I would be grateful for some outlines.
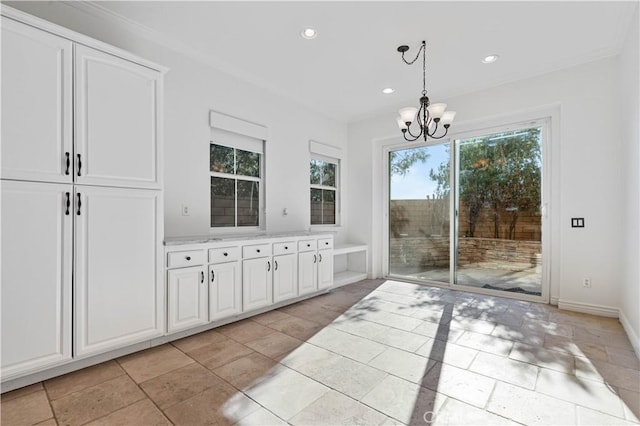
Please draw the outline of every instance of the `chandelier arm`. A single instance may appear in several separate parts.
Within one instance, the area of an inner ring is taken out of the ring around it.
[[[422,134],[422,129],[419,125],[419,127],[421,131],[416,135],[413,134],[410,129],[410,126],[407,126],[407,132],[411,137],[416,138],[412,140],[415,140],[421,136]],[[406,140],[406,137],[405,138]]]
[[[429,136],[431,137],[437,132],[438,128],[438,123],[440,123],[435,121],[435,120],[431,120],[434,122],[434,127],[432,132],[429,132]],[[428,127],[427,128],[428,130]]]
[[[403,132],[404,139],[407,141],[412,142],[417,140],[420,136],[420,135],[413,137],[413,135],[409,133],[413,138],[408,138],[407,135],[408,132]]]
[[[440,139],[444,138],[447,134],[448,132],[448,128],[445,127],[445,131],[442,135],[437,137],[433,136],[429,136],[433,139]]]

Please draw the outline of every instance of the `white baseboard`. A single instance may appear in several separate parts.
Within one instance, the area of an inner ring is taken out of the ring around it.
[[[622,309],[619,309],[619,318],[622,325],[635,351],[636,356],[640,359],[640,339],[636,332],[633,328],[630,322],[629,322]]]
[[[585,303],[562,300],[558,300],[558,308],[578,312],[586,313],[601,316],[617,318],[619,317],[620,312],[619,308]]]
[[[551,298],[550,296],[550,304],[556,306],[558,306],[559,300],[559,298],[557,297],[552,296]]]

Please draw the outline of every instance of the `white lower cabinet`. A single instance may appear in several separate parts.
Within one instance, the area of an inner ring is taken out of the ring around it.
[[[240,274],[239,261],[210,265],[209,270],[209,321],[215,321],[242,313],[242,284]]]
[[[245,312],[271,305],[273,301],[272,264],[271,257],[259,257],[261,258],[248,259],[242,260],[242,278],[243,300],[243,309]]]
[[[173,333],[209,323],[249,315],[254,311],[332,287],[333,279],[332,238],[317,239],[306,236],[301,239],[267,239],[249,240],[235,243],[203,243],[184,245],[172,245],[166,252],[168,310],[167,333]],[[202,285],[204,277],[207,285]]]
[[[74,356],[87,356],[150,339],[162,335],[164,330],[164,292],[160,275],[163,271],[159,247],[161,235],[161,195],[159,191],[102,187],[83,187],[75,185],[73,213],[75,219],[74,246],[75,271],[74,284]]]
[[[318,265],[317,263],[318,257],[315,251],[308,251],[306,252],[302,252],[298,254],[298,285],[299,295],[303,295],[315,292],[317,289],[317,276]]]
[[[72,185],[3,181],[1,187],[1,233],[2,237],[1,258],[1,284],[0,288],[1,310],[1,374],[4,380],[42,368],[51,367],[71,359],[72,218],[71,204],[67,211],[67,200],[71,203]]]
[[[295,254],[288,254],[286,255],[274,256],[273,261],[273,298],[274,303],[293,298],[298,295],[297,259]]]
[[[196,266],[191,267],[169,270],[167,274],[168,286],[168,309],[167,328],[168,332],[173,332],[208,323],[207,300],[207,284],[205,281],[205,266]]]

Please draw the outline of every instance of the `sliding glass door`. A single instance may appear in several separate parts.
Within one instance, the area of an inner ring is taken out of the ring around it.
[[[446,175],[450,165],[450,149],[448,143],[395,150],[389,153],[389,252],[389,275],[417,280],[435,281],[447,283],[450,281],[450,216],[449,179]]]
[[[446,142],[390,150],[388,156],[389,181],[388,220],[388,275],[392,277],[478,289],[482,292],[507,292],[535,297],[542,295],[542,217],[540,208],[542,204],[542,140],[544,133],[543,122]]]
[[[540,296],[542,287],[541,261],[542,257],[541,195],[542,181],[541,127],[532,127],[455,141],[457,164],[457,199],[458,223],[456,235],[457,252],[454,284]]]

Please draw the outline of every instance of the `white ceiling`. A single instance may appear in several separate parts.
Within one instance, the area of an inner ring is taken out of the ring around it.
[[[417,2],[247,2],[181,1],[157,2],[131,1],[97,2],[93,12],[109,12],[111,18],[123,18],[169,45],[198,57],[224,71],[293,99],[321,113],[346,122],[362,118],[406,104],[417,104],[422,82],[420,61],[411,67],[403,63],[396,49],[401,43],[410,45],[409,57],[416,52],[421,40],[427,40],[427,88],[432,101],[478,90],[617,54],[626,35],[637,0],[624,2],[605,1],[599,2]],[[320,33],[314,41],[300,38],[301,29],[312,26]],[[490,65],[481,64],[481,58],[492,53],[500,54],[500,61]],[[393,95],[382,95],[381,89],[392,86],[396,91]]]

